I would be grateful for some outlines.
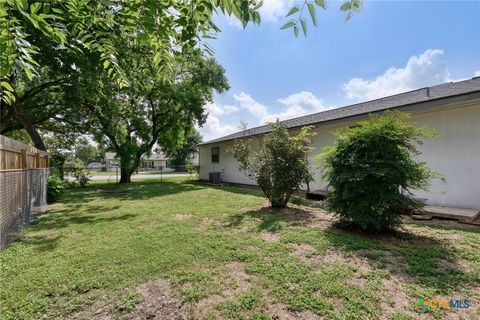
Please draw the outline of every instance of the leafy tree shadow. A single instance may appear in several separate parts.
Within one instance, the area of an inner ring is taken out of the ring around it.
[[[246,195],[250,195],[259,197],[267,199],[263,193],[259,187],[254,185],[227,185],[219,186],[207,184],[201,181],[194,181],[190,183],[192,184],[204,188],[208,188],[237,194]]]
[[[288,208],[280,209],[268,207],[264,207],[258,210],[253,210],[229,216],[227,221],[224,225],[224,227],[231,228],[237,228],[244,222],[245,218],[252,218],[259,222],[255,226],[255,231],[279,231],[288,225],[293,226],[301,226],[306,224],[314,219],[315,215],[307,211],[295,208]]]
[[[152,198],[166,196],[180,193],[205,189],[205,187],[196,184],[167,181],[150,181],[146,181],[138,182],[134,182],[130,184],[112,184],[102,183],[89,185],[83,188],[73,188],[69,189],[66,199],[68,203],[85,203],[93,200],[112,199],[120,201],[145,200]]]
[[[73,224],[90,224],[90,225],[107,222],[120,221],[126,220],[134,218],[138,214],[125,214],[118,216],[100,217],[95,214],[98,213],[103,213],[114,210],[119,208],[120,206],[107,207],[105,206],[90,206],[85,210],[80,213],[71,214],[72,212],[76,212],[75,206],[66,209],[54,212],[54,213],[45,215],[40,219],[32,223],[31,229],[37,231],[64,228]]]
[[[17,242],[20,242],[25,245],[29,246],[33,246],[36,250],[40,252],[44,252],[53,251],[57,246],[59,242],[64,236],[62,235],[58,235],[53,237],[45,236],[29,236],[20,238]]]

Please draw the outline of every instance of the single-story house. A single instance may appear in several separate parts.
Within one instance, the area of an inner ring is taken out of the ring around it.
[[[87,164],[86,168],[88,169],[99,170],[103,167],[103,164],[99,162],[94,162]]]
[[[339,129],[355,125],[357,121],[364,119],[371,113],[380,113],[388,109],[392,109],[409,112],[414,123],[420,126],[425,125],[439,131],[441,136],[431,139],[425,139],[419,148],[422,153],[420,158],[428,163],[430,168],[443,174],[443,179],[435,179],[431,181],[431,190],[428,192],[412,190],[416,196],[425,200],[428,205],[475,209],[480,209],[480,76],[468,80],[449,83],[419,89],[370,101],[347,106],[283,121],[281,122],[292,131],[307,125],[313,125],[317,133],[312,140],[313,151],[312,158],[322,151],[324,147],[335,143],[334,132]],[[230,183],[255,184],[255,182],[238,169],[238,164],[229,151],[235,139],[250,138],[255,147],[261,143],[262,136],[272,130],[268,124],[225,136],[199,145],[200,180],[208,180],[210,172],[221,172],[222,181]],[[321,179],[322,174],[315,161],[311,160],[309,164],[314,174],[314,181],[309,184],[311,189],[326,189],[327,183]]]
[[[149,155],[146,154],[142,155],[140,167],[143,168],[152,168],[167,167],[169,163],[169,160],[165,154],[162,151],[158,150],[153,152]],[[114,152],[105,152],[105,166],[107,167],[120,166],[120,160]]]

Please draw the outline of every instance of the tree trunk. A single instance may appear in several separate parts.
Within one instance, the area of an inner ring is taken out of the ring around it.
[[[137,154],[131,155],[132,154],[118,153],[116,154],[120,154],[120,160],[121,174],[120,183],[130,183],[132,174],[136,171],[140,163],[141,154],[135,153]]]
[[[131,176],[133,172],[128,168],[122,167],[121,166],[121,171],[120,184],[125,183],[130,183],[131,181]]]
[[[36,148],[42,150],[46,151],[46,148],[42,138],[41,137],[36,129],[28,118],[22,105],[18,103],[14,103],[12,106],[16,117],[21,124],[27,132],[32,140]]]

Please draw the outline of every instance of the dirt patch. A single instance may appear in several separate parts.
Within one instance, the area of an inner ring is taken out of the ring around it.
[[[370,265],[370,270],[374,270],[373,266],[377,260],[384,265],[382,268],[391,272],[388,277],[381,280],[383,284],[377,288],[381,293],[382,298],[380,302],[381,310],[392,310],[396,312],[401,312],[415,318],[416,315],[411,311],[409,303],[411,302],[403,284],[408,283],[412,283],[415,281],[413,277],[407,274],[406,271],[409,266],[407,262],[403,256],[395,255],[388,251],[371,249],[366,250],[357,250],[356,253],[360,256],[359,260]],[[351,279],[353,284],[363,287],[367,285],[366,280],[355,276]],[[391,315],[387,314],[381,317],[380,319],[390,319]]]
[[[371,264],[369,260],[361,256],[352,255],[350,256],[340,251],[331,249],[321,253],[318,253],[316,249],[312,246],[307,244],[294,244],[293,246],[294,250],[289,254],[298,258],[303,262],[309,264],[317,264],[326,266],[338,264],[343,264],[348,265],[353,268],[356,272],[363,273],[368,272],[372,270]]]
[[[275,232],[263,231],[259,233],[259,237],[268,242],[277,242],[279,239],[279,234]]]
[[[250,277],[245,271],[244,267],[244,263],[240,262],[232,262],[226,265],[228,271],[229,276],[235,281],[234,288],[233,290],[227,290],[223,293],[230,296],[233,296],[240,292],[244,292],[251,288]]]
[[[149,319],[156,320],[171,320],[169,319],[180,320],[187,319],[187,314],[185,309],[181,304],[179,297],[172,291],[170,284],[167,280],[161,279],[145,283],[136,288],[135,292],[138,297],[138,303],[134,305],[131,311],[123,311],[111,300],[115,300],[118,304],[118,296],[105,295],[96,297],[93,302],[85,305],[85,307],[68,317],[71,320],[81,320],[85,319],[96,320],[112,320],[116,319],[139,320]]]
[[[456,261],[451,261],[443,259],[436,259],[437,264],[439,268],[444,269],[450,269],[458,271],[466,272],[467,273],[472,272],[472,269],[469,262],[467,260],[458,258]]]
[[[299,225],[324,229],[332,226],[332,225],[339,220],[333,216],[322,209],[299,205],[293,205],[287,208],[279,209],[268,207],[263,207],[259,210],[266,214],[270,214],[275,215],[281,217],[295,225]]]
[[[402,277],[407,277],[405,271],[409,268],[409,264],[403,256],[397,255],[393,255],[390,251],[371,249],[361,249],[356,251],[356,253],[365,258],[371,260],[371,263],[375,263],[377,259],[379,263],[383,264],[386,269],[392,273],[398,274],[402,274]],[[409,278],[408,281],[413,281],[413,279]]]
[[[192,216],[191,214],[185,213],[177,213],[174,215],[174,219],[177,220],[186,220],[191,218]]]
[[[395,312],[401,312],[410,316],[415,319],[417,315],[410,310],[410,304],[409,298],[402,284],[404,282],[400,277],[396,276],[392,276],[387,279],[383,279],[383,287],[380,289],[383,293],[383,297],[380,301],[381,310],[392,310]],[[379,319],[390,319],[390,315],[386,314]]]
[[[141,301],[136,305],[132,311],[124,315],[122,319],[135,320],[145,319],[166,320],[174,319],[176,320],[187,319],[186,311],[182,306],[178,297],[172,290],[169,282],[163,279],[159,279],[141,285],[136,290],[140,297]]]
[[[89,302],[86,302],[82,307],[82,308],[66,317],[64,318],[71,320],[81,320],[85,319],[98,320],[113,320],[115,315],[115,307],[111,303],[111,297],[107,294],[100,291],[91,291],[85,294]]]
[[[317,315],[310,311],[294,312],[290,311],[284,306],[280,304],[272,304],[268,303],[266,307],[266,312],[270,315],[270,319],[275,320],[296,320],[300,319],[305,320],[319,320],[324,318]]]
[[[312,246],[308,244],[293,244],[293,251],[289,254],[292,256],[299,258],[302,262],[307,263],[319,263],[317,262],[321,261],[316,259],[321,259],[316,254],[316,249]]]
[[[209,217],[205,217],[200,223],[197,228],[197,230],[201,231],[205,231],[206,230],[212,225],[216,222],[215,221],[214,219]]]
[[[235,297],[251,289],[250,276],[245,271],[243,262],[230,262],[225,267],[228,275],[232,282],[231,286],[225,288],[221,294],[213,294],[199,301],[192,309],[192,319],[207,319],[213,314],[218,314],[217,306],[222,302]]]

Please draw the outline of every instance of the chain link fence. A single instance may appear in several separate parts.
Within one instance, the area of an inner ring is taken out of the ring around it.
[[[132,177],[133,179],[150,178],[157,178],[162,179],[162,178],[183,176],[188,177],[197,178],[197,171],[194,169],[199,166],[186,165],[169,165],[167,166],[139,167],[137,171],[133,173]],[[93,168],[87,166],[88,174],[93,180],[107,180],[111,182],[117,182],[120,180],[121,170],[119,166],[97,167]],[[66,168],[65,169],[65,176],[71,176]]]
[[[0,250],[4,249],[18,237],[23,229],[27,226],[36,214],[45,210],[47,206],[47,180],[49,172],[49,168],[39,168],[37,169],[31,169],[15,170],[4,172],[0,172],[0,184],[1,188],[0,195]]]

